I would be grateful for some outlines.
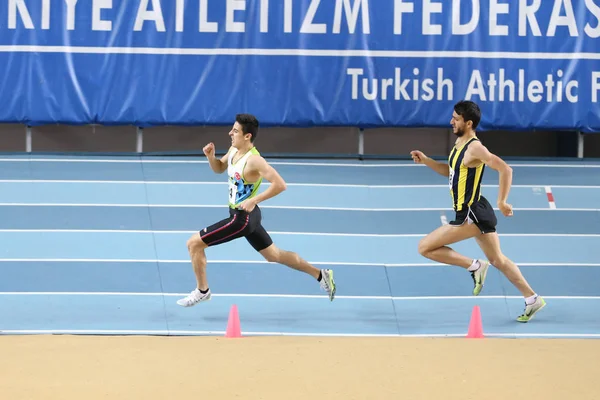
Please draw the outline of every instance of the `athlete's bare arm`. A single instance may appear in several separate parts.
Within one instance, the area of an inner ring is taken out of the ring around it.
[[[241,208],[249,212],[258,204],[275,196],[286,190],[287,186],[285,181],[273,167],[262,157],[257,155],[252,155],[248,160],[244,172],[244,174],[247,180],[253,182],[261,178],[261,177],[271,183],[266,190],[252,198],[243,201],[240,205]]]
[[[512,207],[507,201],[512,182],[512,169],[506,162],[496,155],[492,153],[480,142],[474,141],[469,147],[464,157],[463,162],[466,166],[469,166],[475,162],[479,161],[484,163],[487,166],[495,170],[499,173],[499,190],[497,202],[499,208],[503,215],[508,216],[513,216]]]
[[[215,173],[220,174],[227,170],[227,161],[228,155],[232,148],[232,147],[229,148],[227,153],[220,159],[215,158],[215,145],[211,142],[204,147],[203,151],[207,158],[209,163],[210,167]]]
[[[434,171],[443,176],[448,177],[449,175],[449,167],[447,163],[437,162],[427,156],[422,152],[418,150],[413,150],[415,151],[411,151],[411,155],[416,164],[423,164],[434,170]]]

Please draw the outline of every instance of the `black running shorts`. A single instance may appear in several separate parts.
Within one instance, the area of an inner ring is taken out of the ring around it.
[[[466,221],[469,223],[474,223],[480,230],[483,234],[487,233],[496,232],[497,218],[493,208],[485,197],[481,196],[479,201],[475,202],[469,207],[462,208],[463,210],[456,212],[455,220],[449,222],[450,225],[458,226],[463,225]]]
[[[261,211],[257,205],[250,213],[245,211],[229,208],[229,217],[207,227],[199,232],[202,240],[209,246],[219,245],[244,236],[250,244],[256,251],[260,251],[268,247],[273,243],[271,238],[264,228],[261,223]]]

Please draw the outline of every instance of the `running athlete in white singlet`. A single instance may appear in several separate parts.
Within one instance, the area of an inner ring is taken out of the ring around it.
[[[312,276],[327,293],[331,302],[335,298],[336,287],[331,269],[318,269],[293,252],[280,249],[274,245],[272,239],[263,226],[261,212],[258,204],[277,195],[286,189],[285,182],[275,169],[262,157],[254,145],[258,130],[259,123],[252,114],[238,114],[229,135],[231,139],[231,149],[220,159],[216,159],[214,145],[210,142],[203,150],[214,173],[228,172],[228,193],[229,217],[221,220],[192,235],[187,244],[196,278],[196,288],[187,296],[177,301],[180,306],[188,307],[211,298],[211,293],[206,275],[206,258],[204,250],[208,247],[223,244],[238,238],[245,237],[249,244],[269,262],[279,263]],[[264,178],[271,183],[265,191],[259,193],[259,188]]]

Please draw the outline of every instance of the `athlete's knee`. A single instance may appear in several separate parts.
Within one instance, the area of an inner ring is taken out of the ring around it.
[[[282,256],[283,251],[275,246],[274,244],[273,244],[268,247],[260,251],[260,253],[265,259],[265,260],[269,262],[280,263]]]
[[[501,270],[508,267],[510,263],[509,260],[505,255],[500,252],[490,255],[489,259],[488,260],[490,264],[497,268]]]
[[[418,244],[418,251],[420,255],[425,256],[429,253],[434,250],[432,247],[430,242],[426,236],[425,238],[421,239]]]
[[[203,249],[207,247],[206,242],[205,244],[201,237],[199,233],[194,233],[188,240],[186,244],[189,252],[192,253],[203,250]]]

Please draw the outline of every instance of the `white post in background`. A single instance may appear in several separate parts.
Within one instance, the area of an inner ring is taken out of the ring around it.
[[[136,151],[137,153],[141,153],[143,150],[143,128],[137,127],[136,130],[137,134],[136,141]]]
[[[583,158],[584,154],[584,134],[580,131],[577,132],[578,136],[578,146],[577,157],[579,158]]]
[[[359,127],[358,146],[358,150],[359,156],[363,156],[364,154],[364,129],[360,128]]]
[[[31,153],[32,151],[32,131],[30,126],[26,126],[26,152]]]

